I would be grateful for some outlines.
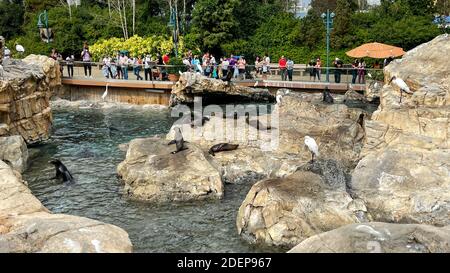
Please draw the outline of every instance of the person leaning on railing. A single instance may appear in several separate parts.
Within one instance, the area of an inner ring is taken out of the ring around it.
[[[88,46],[87,42],[84,42],[83,47],[83,49],[81,53],[81,57],[84,64],[83,64],[85,76],[85,78],[87,78],[89,73],[89,77],[92,78],[92,74],[91,59],[91,54],[89,50],[89,46]]]
[[[289,81],[292,81],[293,79],[293,77],[294,63],[292,59],[288,58],[288,60],[286,64],[287,70],[287,74]]]

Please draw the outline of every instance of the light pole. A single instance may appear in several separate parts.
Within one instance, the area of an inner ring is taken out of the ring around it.
[[[37,26],[40,30],[41,29],[45,27],[46,31],[47,41],[48,44],[50,41],[50,36],[48,24],[48,14],[46,10],[44,10],[44,12],[39,14]],[[42,21],[42,16],[44,17]]]
[[[172,8],[171,11],[170,20],[168,25],[169,27],[173,27],[173,38],[174,46],[175,56],[178,57],[178,25],[177,14],[177,10],[176,8]]]
[[[324,22],[326,25],[326,29],[327,33],[326,33],[327,53],[327,59],[326,78],[327,82],[329,82],[329,71],[330,63],[329,65],[330,46],[330,36],[331,30],[333,27],[333,21],[335,17],[335,13],[331,12],[330,14],[330,10],[327,10],[327,12],[322,14],[321,17],[323,18]]]

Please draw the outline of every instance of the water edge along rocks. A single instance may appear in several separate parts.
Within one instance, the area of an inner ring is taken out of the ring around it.
[[[0,160],[0,252],[91,252],[95,253],[106,252],[132,252],[132,246],[127,233],[121,228],[108,224],[82,217],[60,214],[51,214],[31,192],[25,184],[18,172],[14,172],[6,163]]]

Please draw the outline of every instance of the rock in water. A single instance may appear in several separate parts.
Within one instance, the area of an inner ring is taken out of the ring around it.
[[[31,55],[22,60],[18,60],[8,59],[3,61],[4,72],[4,76],[0,83],[0,136],[17,135],[21,135],[27,143],[35,143],[49,138],[50,130],[52,122],[52,115],[50,107],[49,100],[53,93],[55,88],[61,85],[61,77],[58,63],[54,60],[45,56]]]
[[[155,138],[135,139],[130,142],[125,161],[119,164],[118,169],[118,173],[125,182],[125,193],[134,199],[151,202],[188,201],[193,200],[212,199],[221,198],[223,195],[223,185],[220,174],[211,164],[206,158],[202,150],[195,144],[185,144],[189,149],[180,152],[176,154],[171,154],[174,148],[168,145],[166,139]]]
[[[395,75],[404,79],[414,94],[403,94],[403,103],[399,104],[400,91],[387,84],[383,87],[379,108],[373,115],[371,120],[365,120],[365,126],[367,139],[362,152],[363,157],[354,171],[351,183],[352,193],[365,200],[368,208],[375,220],[379,221],[421,223],[436,225],[450,225],[450,144],[450,67],[447,59],[441,57],[444,52],[450,52],[450,39],[443,34],[430,42],[422,45],[405,54],[403,59],[395,61],[385,68],[385,79],[386,83]]]
[[[237,96],[246,97],[254,101],[261,101],[265,102],[270,101],[274,101],[274,96],[266,89],[259,89],[242,86],[216,79],[209,78],[196,73],[185,72],[182,73],[178,82],[173,87],[170,101],[170,105],[174,106],[181,103],[194,103],[194,96],[220,95],[221,96]]]
[[[255,184],[248,193],[238,212],[237,223],[238,233],[245,239],[251,243],[288,247],[292,247],[304,240],[316,234],[334,229],[344,225],[360,222],[366,213],[364,203],[359,200],[353,200],[341,185],[328,185],[322,176],[309,172],[298,171],[293,174],[284,178],[263,180]]]
[[[119,227],[86,218],[62,214],[51,214],[30,191],[21,179],[19,174],[15,172],[4,162],[0,161],[0,253],[9,252],[48,252],[52,253],[65,252],[132,252],[132,246],[127,233]]]
[[[369,223],[348,225],[331,231],[316,235],[305,240],[288,252],[292,253],[446,253],[450,252],[450,227],[436,227],[427,225],[409,224],[397,224],[373,222]]]

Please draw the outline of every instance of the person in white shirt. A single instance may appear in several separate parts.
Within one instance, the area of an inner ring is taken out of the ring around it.
[[[123,79],[128,80],[128,70],[129,60],[127,56],[123,53],[122,52],[119,58],[119,65],[121,66],[123,77]]]
[[[151,67],[151,63],[152,61],[150,55],[147,54],[144,59],[143,61],[144,65],[144,71],[145,81],[149,80],[152,81],[153,81],[153,77]]]
[[[71,56],[66,57],[66,61],[68,74],[69,78],[73,77],[74,71],[74,55],[69,55]]]

